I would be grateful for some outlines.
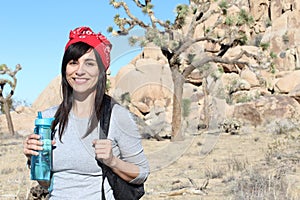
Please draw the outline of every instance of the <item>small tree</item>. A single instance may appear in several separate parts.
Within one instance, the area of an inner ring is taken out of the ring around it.
[[[14,93],[16,87],[17,81],[16,75],[18,71],[19,71],[22,69],[20,65],[19,64],[17,65],[16,66],[15,70],[13,71],[10,69],[4,64],[0,65],[0,75],[3,75],[4,78],[1,78],[0,81],[0,103],[4,113],[5,113],[7,121],[8,128],[11,135],[14,135],[14,129],[10,113],[10,108],[12,104],[12,97]],[[6,93],[8,94],[2,94],[4,93],[4,89],[7,84],[10,88],[10,92]],[[12,80],[12,81],[8,78],[5,77],[5,75],[8,75]]]
[[[176,8],[176,18],[173,23],[168,20],[164,21],[156,18],[151,0],[145,0],[143,4],[138,0],[133,0],[136,6],[141,9],[144,14],[149,17],[150,23],[146,23],[132,14],[128,6],[124,1],[120,1],[110,0],[110,4],[117,8],[124,8],[127,18],[120,17],[120,15],[116,15],[114,19],[115,24],[118,26],[119,30],[114,30],[111,26],[107,30],[115,35],[125,35],[136,26],[145,29],[145,37],[131,37],[130,43],[140,42],[141,47],[151,42],[160,47],[162,52],[168,60],[174,86],[173,101],[172,126],[171,141],[182,140],[184,137],[181,131],[181,109],[182,103],[183,85],[187,77],[197,68],[201,70],[207,63],[219,63],[243,66],[248,66],[251,70],[254,66],[242,60],[242,57],[247,57],[256,60],[259,66],[263,61],[262,56],[265,55],[259,52],[253,54],[242,49],[238,52],[236,52],[236,56],[229,59],[223,56],[229,49],[239,45],[240,46],[248,44],[247,32],[245,32],[245,26],[249,27],[253,23],[253,19],[245,10],[241,9],[235,16],[228,13],[228,9],[234,6],[239,9],[240,5],[235,5],[235,1],[208,1],[190,0],[190,5],[178,5]],[[208,73],[204,73],[203,78],[205,99],[206,104],[210,104],[207,99],[208,89],[205,83]],[[219,48],[215,51],[208,51],[202,47],[212,43]],[[209,113],[206,108],[205,118],[209,120]],[[215,30],[219,30],[222,34],[219,33]]]

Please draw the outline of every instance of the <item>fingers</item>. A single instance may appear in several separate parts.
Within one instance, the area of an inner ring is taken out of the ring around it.
[[[93,145],[95,146],[96,145],[99,147],[103,146],[101,145],[107,146],[107,145],[111,147],[112,145],[112,141],[108,139],[97,139],[93,141]]]
[[[23,149],[23,153],[28,157],[30,157],[32,155],[38,155],[38,150],[43,150],[42,146],[43,144],[40,140],[39,142],[40,136],[36,134],[30,134],[25,140],[23,144],[24,148]]]
[[[111,140],[106,139],[104,140],[94,140],[93,142],[93,146],[95,149],[96,159],[103,160],[103,161],[108,160],[110,160],[112,157],[112,144]]]

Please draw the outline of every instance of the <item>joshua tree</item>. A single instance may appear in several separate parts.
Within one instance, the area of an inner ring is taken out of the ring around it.
[[[4,64],[0,65],[0,75],[3,75],[4,78],[0,78],[0,102],[2,109],[6,116],[7,122],[8,127],[10,134],[14,135],[14,129],[10,113],[10,106],[12,101],[12,97],[14,93],[16,87],[17,81],[16,75],[19,70],[21,70],[21,66],[19,64],[17,65],[16,66],[15,70],[13,71],[10,69]],[[4,93],[4,89],[7,84],[10,88],[10,93],[9,91],[6,95],[2,93]],[[11,77],[12,81],[5,77],[4,75],[9,75],[7,76]]]
[[[176,7],[176,17],[174,22],[157,19],[153,10],[154,5],[148,0],[143,1],[133,0],[136,6],[142,10],[147,18],[149,16],[149,23],[144,22],[133,14],[127,4],[123,1],[110,0],[110,4],[116,8],[123,8],[127,16],[124,18],[119,15],[115,16],[114,21],[120,30],[115,30],[110,26],[107,32],[111,32],[115,35],[126,35],[135,27],[139,27],[145,30],[145,35],[142,37],[131,37],[129,42],[133,44],[139,42],[141,46],[145,46],[151,42],[160,47],[162,52],[168,60],[172,75],[174,85],[173,102],[172,128],[171,139],[174,141],[183,139],[183,134],[181,128],[181,110],[183,89],[183,85],[189,75],[196,69],[203,71],[203,82],[206,83],[207,73],[203,67],[209,63],[220,63],[228,65],[233,65],[245,67],[254,68],[253,64],[245,61],[245,57],[256,61],[257,66],[261,66],[264,59],[260,58],[265,55],[257,51],[255,55],[242,48],[238,51],[234,57],[228,58],[224,56],[229,49],[238,46],[249,45],[247,28],[254,22],[252,17],[244,10],[239,5],[235,5],[235,1],[227,1],[191,0],[188,5],[181,4]],[[208,90],[204,83],[203,85],[205,97],[207,100]],[[206,46],[210,44],[215,46],[214,50],[210,51]],[[234,12],[229,13],[228,11],[231,7],[235,7]],[[205,115],[208,120],[209,117],[209,111],[205,110]]]

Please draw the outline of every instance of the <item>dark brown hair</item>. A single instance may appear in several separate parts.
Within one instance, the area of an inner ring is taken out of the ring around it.
[[[58,124],[58,132],[60,141],[62,141],[62,136],[68,124],[68,120],[69,114],[71,110],[73,102],[73,90],[67,81],[66,76],[66,69],[68,62],[72,60],[76,61],[88,51],[93,47],[87,44],[82,42],[71,44],[65,52],[62,61],[61,73],[62,77],[61,84],[63,99],[57,110],[55,114],[55,118],[52,124],[52,132]],[[96,57],[96,61],[100,70],[98,82],[96,86],[96,92],[93,111],[89,121],[89,124],[87,132],[84,137],[85,137],[94,130],[97,126],[100,119],[101,110],[103,106],[102,105],[103,98],[105,93],[106,85],[106,78],[107,80],[105,69],[101,59],[97,51],[93,49]]]

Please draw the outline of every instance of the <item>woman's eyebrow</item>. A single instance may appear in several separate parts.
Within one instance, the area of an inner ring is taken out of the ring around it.
[[[92,61],[96,62],[96,60],[92,58],[87,58],[86,57],[85,62],[88,61]]]

